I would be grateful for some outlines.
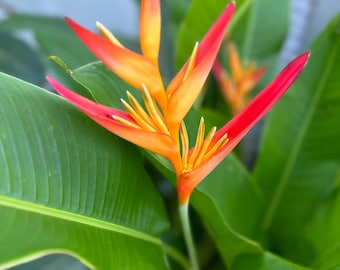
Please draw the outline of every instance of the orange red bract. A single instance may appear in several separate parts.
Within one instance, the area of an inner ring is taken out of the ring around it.
[[[215,166],[231,151],[247,132],[274,104],[296,78],[304,66],[308,58],[308,53],[303,54],[295,60],[252,102],[232,120],[219,130],[213,129],[205,136],[205,127],[203,118],[199,128],[195,146],[189,149],[188,137],[183,119],[192,106],[202,88],[215,60],[223,39],[225,30],[233,14],[236,5],[232,1],[225,9],[201,41],[195,45],[191,56],[165,89],[158,67],[158,58],[160,38],[160,0],[143,0],[141,6],[140,39],[142,55],[138,54],[127,49],[109,32],[102,25],[98,24],[102,36],[93,33],[79,25],[70,19],[66,19],[71,27],[79,37],[98,58],[109,68],[124,80],[142,93],[144,104],[139,104],[131,93],[127,93],[127,101],[122,100],[126,111],[117,110],[91,101],[75,93],[48,76],[47,79],[57,92],[99,124],[113,133],[137,145],[167,158],[172,164],[177,177],[179,203],[187,203],[192,191]]]

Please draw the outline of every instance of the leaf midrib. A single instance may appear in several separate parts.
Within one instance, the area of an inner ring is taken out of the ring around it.
[[[22,210],[42,215],[64,220],[77,223],[102,229],[122,234],[161,246],[162,244],[160,239],[147,234],[137,230],[119,225],[87,216],[82,215],[50,207],[35,203],[12,198],[0,194],[0,206],[3,206],[19,210]]]
[[[291,174],[301,148],[309,126],[310,126],[322,93],[332,68],[334,64],[335,59],[334,55],[337,53],[340,42],[337,40],[330,54],[326,67],[321,75],[317,89],[311,101],[310,110],[308,110],[306,114],[305,121],[303,121],[300,134],[297,137],[292,147],[290,152],[288,161],[279,181],[277,186],[273,193],[272,199],[266,212],[263,219],[262,228],[263,230],[267,230],[271,225],[280,201]]]

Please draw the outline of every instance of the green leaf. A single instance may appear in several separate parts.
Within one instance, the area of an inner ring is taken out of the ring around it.
[[[271,1],[271,0],[255,0],[246,2],[250,6],[241,18],[235,22],[235,26],[231,32],[231,39],[236,41],[240,50],[241,54],[245,59],[260,58],[266,58],[271,55],[276,54],[280,49],[288,31],[290,10],[290,1],[284,0]],[[237,3],[237,9],[239,8]]]
[[[124,109],[123,104],[122,106],[121,98],[126,99],[127,95],[126,91],[130,91],[135,97],[136,95],[137,100],[141,100],[140,92],[129,85],[100,62],[94,62],[74,70],[70,74],[73,79],[87,89],[91,95],[93,99],[102,104],[116,108]]]
[[[61,269],[68,270],[66,269],[79,270],[87,270],[88,268],[78,260],[75,258],[71,256],[63,254],[54,254],[50,255],[47,255],[43,257],[36,259],[37,260],[27,262],[13,267],[9,269],[12,270],[35,270],[39,269],[48,270]]]
[[[308,263],[312,258],[309,249],[310,244],[304,240],[301,231],[314,211],[316,206],[330,194],[337,177],[340,148],[338,141],[340,134],[339,120],[340,116],[340,109],[338,105],[340,101],[340,82],[338,78],[340,55],[340,37],[339,33],[340,17],[339,15],[322,34],[312,48],[312,55],[307,67],[300,78],[274,109],[270,116],[264,133],[263,142],[254,173],[256,184],[261,192],[265,205],[261,219],[260,229],[269,234],[269,246],[280,254],[299,262]]]
[[[44,81],[44,75],[45,71],[40,58],[39,57],[36,52],[31,49],[27,44],[16,38],[11,34],[7,32],[0,31],[0,71],[18,77],[22,79],[30,82],[34,84],[41,85]]]
[[[56,55],[62,59],[67,59],[67,64],[74,68],[84,65],[91,61],[95,61],[95,58],[73,32],[62,18],[42,16],[18,14],[10,17],[7,19],[0,22],[0,29],[15,31],[24,29],[32,31],[35,35],[41,52],[46,59],[51,55]]]
[[[123,269],[127,267],[135,269],[165,269],[163,245],[159,237],[169,226],[161,198],[145,172],[143,166],[143,159],[136,149],[100,127],[60,97],[4,74],[0,74],[0,180],[0,202],[1,220],[0,246],[7,247],[0,252],[0,267],[7,267],[51,253],[64,253],[75,256],[91,267],[98,269]]]
[[[333,195],[329,198],[317,209],[313,218],[308,222],[305,235],[312,245],[312,246],[316,255],[310,265],[315,269],[335,269],[340,266],[340,257],[339,259],[340,245],[340,193],[338,189]]]
[[[266,252],[264,254],[260,256],[256,255],[251,255],[247,254],[239,257],[232,267],[233,270],[246,270],[250,269],[255,270],[273,270],[271,269],[280,270],[308,270],[308,268],[303,267],[290,262],[276,256],[270,253]]]
[[[191,198],[191,202],[196,211],[200,214],[224,261],[228,268],[236,270],[243,270],[252,269],[256,270],[275,269],[289,270],[308,269],[287,261],[267,252],[257,243],[246,237],[251,234],[257,219],[261,204],[248,174],[244,168],[234,156],[230,154],[198,187]]]
[[[195,209],[200,215],[210,234],[215,242],[226,265],[231,266],[236,258],[242,254],[261,254],[262,250],[258,244],[244,237],[240,234],[249,234],[249,228],[252,221],[249,216],[253,209],[250,205],[257,205],[253,203],[256,198],[254,191],[250,185],[249,176],[242,166],[233,155],[229,155],[216,169],[203,180],[193,194],[191,199],[191,203]]]

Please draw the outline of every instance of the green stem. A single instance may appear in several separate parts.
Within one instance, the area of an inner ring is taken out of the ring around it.
[[[179,206],[179,210],[183,231],[183,232],[185,240],[189,255],[189,258],[191,266],[191,270],[199,270],[199,266],[198,262],[195,248],[192,236],[189,220],[189,213],[188,202],[183,203],[185,204],[180,204]]]

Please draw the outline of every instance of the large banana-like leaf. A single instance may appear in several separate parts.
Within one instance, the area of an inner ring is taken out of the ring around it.
[[[161,198],[143,169],[143,159],[136,148],[107,132],[59,97],[32,85],[4,74],[0,74],[0,214],[0,269],[51,253],[65,253],[77,257],[90,267],[96,269],[166,269],[164,247],[159,237],[169,227]]]
[[[314,253],[310,251],[310,243],[306,242],[301,232],[318,205],[330,194],[337,176],[340,157],[340,127],[339,123],[340,115],[340,82],[339,78],[340,70],[340,36],[339,32],[340,22],[339,15],[320,36],[311,49],[312,53],[311,59],[301,77],[273,111],[269,117],[254,174],[256,183],[261,193],[265,205],[261,219],[260,228],[270,236],[269,244],[274,250],[295,260],[306,263],[312,259]]]

